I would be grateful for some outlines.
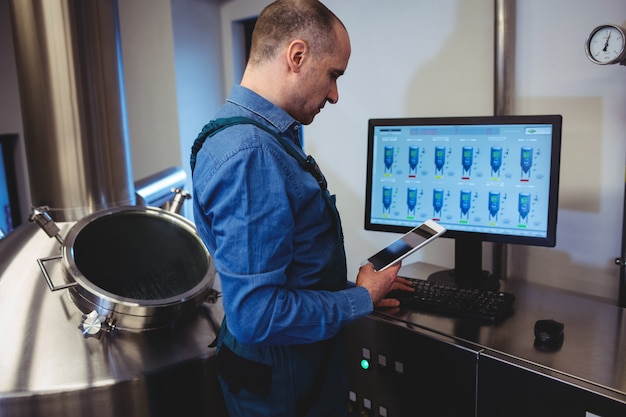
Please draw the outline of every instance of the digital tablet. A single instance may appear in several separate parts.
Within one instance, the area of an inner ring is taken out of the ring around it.
[[[446,231],[446,228],[432,220],[427,220],[387,246],[383,249],[369,258],[368,261],[373,264],[376,271],[381,271],[395,264],[408,256],[420,248],[434,240]]]

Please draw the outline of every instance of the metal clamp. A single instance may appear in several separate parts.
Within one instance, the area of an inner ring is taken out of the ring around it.
[[[115,326],[107,317],[99,314],[97,310],[93,310],[88,314],[82,315],[82,321],[79,327],[82,333],[85,338],[92,337],[99,339],[103,332],[109,333],[114,330]]]

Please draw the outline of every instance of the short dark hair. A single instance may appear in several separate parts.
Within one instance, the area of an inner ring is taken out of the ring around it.
[[[323,4],[316,0],[277,0],[266,7],[261,13],[256,23],[252,36],[251,50],[249,60],[250,64],[256,64],[272,58],[280,47],[293,40],[299,38],[304,40],[312,50],[325,54],[332,52],[335,42],[335,24],[343,25],[339,18]]]

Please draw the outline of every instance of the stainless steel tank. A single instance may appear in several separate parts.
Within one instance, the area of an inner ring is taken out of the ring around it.
[[[98,328],[143,331],[168,326],[196,312],[199,305],[210,297],[214,280],[215,270],[208,252],[202,243],[193,225],[185,218],[159,208],[131,206],[99,211],[81,219],[72,226],[65,237],[54,235],[61,244],[58,255],[36,260],[51,291],[69,289],[69,296],[77,307],[88,316],[82,328],[86,335],[98,329],[93,328],[94,319],[98,320]],[[50,227],[46,222],[45,230]]]
[[[115,0],[9,0],[10,4],[32,204],[39,209],[33,211],[33,221],[20,226],[0,241],[0,416],[112,417],[117,416],[205,416],[222,415],[213,348],[209,346],[215,338],[224,312],[213,288],[215,273],[211,259],[192,224],[174,211],[136,205],[127,134],[117,6]],[[49,216],[41,223],[41,212]]]
[[[59,255],[59,243],[45,234],[32,222],[17,229],[0,242],[0,328],[2,332],[0,347],[0,416],[34,416],[94,417],[135,416],[221,416],[221,405],[214,364],[214,349],[207,346],[214,340],[223,315],[219,300],[205,298],[194,311],[175,311],[177,305],[189,307],[201,299],[186,304],[184,297],[173,296],[171,306],[159,298],[157,304],[173,311],[159,311],[159,327],[149,330],[135,324],[146,322],[145,312],[155,307],[150,300],[132,300],[128,297],[113,295],[113,303],[124,310],[112,319],[131,324],[134,329],[111,327],[90,338],[85,328],[85,312],[92,307],[106,318],[106,311],[95,305],[85,308],[76,303],[81,294],[70,289],[50,291],[36,260]],[[109,290],[98,292],[94,283],[84,291],[99,297],[101,302],[109,301]],[[196,295],[202,294],[211,277],[211,265],[204,264],[209,268],[201,276],[202,289]],[[59,223],[58,227],[63,235],[68,234],[77,223]],[[111,262],[120,265],[132,263],[133,259],[123,257]],[[51,267],[51,274],[64,273],[62,263]],[[185,247],[173,247],[172,252],[182,251]],[[188,292],[182,285],[180,291]]]

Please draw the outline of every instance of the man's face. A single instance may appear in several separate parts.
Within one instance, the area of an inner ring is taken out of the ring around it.
[[[337,40],[335,49],[330,54],[314,57],[304,66],[298,85],[294,87],[289,113],[302,124],[309,125],[328,101],[332,104],[338,102],[338,93],[337,80],[346,70],[351,51],[349,38],[347,33],[341,25],[337,25],[335,31]]]

